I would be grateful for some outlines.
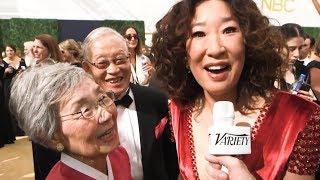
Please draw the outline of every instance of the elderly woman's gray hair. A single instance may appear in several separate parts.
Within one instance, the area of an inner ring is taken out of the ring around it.
[[[100,27],[90,32],[85,39],[82,45],[83,49],[83,56],[85,60],[90,60],[91,56],[91,46],[93,42],[102,37],[109,36],[114,36],[118,37],[123,40],[124,45],[125,43],[126,50],[128,53],[128,47],[127,49],[126,41],[121,34],[114,30],[114,29],[107,27]]]
[[[39,65],[28,69],[15,77],[12,83],[10,99],[9,105],[11,113],[15,116],[18,121],[20,126],[32,140],[37,142],[47,147],[48,143],[52,138],[54,134],[60,126],[58,114],[58,104],[61,98],[66,98],[75,86],[79,84],[85,77],[91,78],[92,77],[80,68],[64,63],[58,63],[53,65],[47,64]]]

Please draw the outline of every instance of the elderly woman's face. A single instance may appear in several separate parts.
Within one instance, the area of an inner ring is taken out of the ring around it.
[[[39,62],[43,60],[48,57],[49,57],[49,53],[48,49],[44,46],[40,40],[36,39],[34,41],[33,47],[33,51],[34,57],[37,62]]]
[[[62,143],[66,148],[67,152],[88,157],[92,157],[106,154],[119,145],[119,140],[116,121],[117,115],[116,108],[113,102],[97,84],[92,79],[86,78],[69,94],[68,98],[64,98],[60,103],[61,129],[61,139]]]
[[[212,95],[219,96],[230,95],[230,92],[236,92],[236,88],[244,65],[245,57],[245,53],[244,38],[237,20],[229,6],[225,1],[210,0],[208,1],[204,1],[196,7],[195,14],[191,23],[191,35],[187,40],[186,47],[189,57],[188,62],[191,71],[196,80],[204,90],[205,94],[208,93]]]

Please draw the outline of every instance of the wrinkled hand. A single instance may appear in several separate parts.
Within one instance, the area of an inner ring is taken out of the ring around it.
[[[208,162],[206,169],[208,175],[208,179],[217,180],[229,180],[227,179],[234,180],[254,180],[255,178],[249,171],[246,166],[242,161],[237,158],[230,156],[216,156],[208,154],[205,158]],[[228,174],[225,172],[221,170],[222,165],[226,167],[228,170]]]

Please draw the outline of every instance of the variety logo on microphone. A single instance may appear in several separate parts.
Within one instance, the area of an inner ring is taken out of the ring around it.
[[[229,155],[250,154],[251,152],[251,128],[249,127],[230,126],[220,127],[222,126],[214,127],[209,128],[209,152],[210,154],[219,155]]]
[[[216,139],[215,145],[232,145],[230,146],[236,145],[240,145],[240,146],[244,145],[248,145],[250,138],[251,137],[247,134],[239,134],[241,135],[226,133],[216,133],[216,138],[214,137],[212,138]],[[210,137],[210,134],[209,135]]]

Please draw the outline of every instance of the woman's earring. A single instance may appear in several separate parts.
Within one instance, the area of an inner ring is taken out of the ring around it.
[[[190,74],[191,72],[190,67],[187,63],[186,65],[187,73]]]
[[[244,45],[248,45],[247,44],[245,37],[243,41]]]
[[[64,149],[64,147],[62,143],[57,143],[56,148],[57,151],[62,152]]]

